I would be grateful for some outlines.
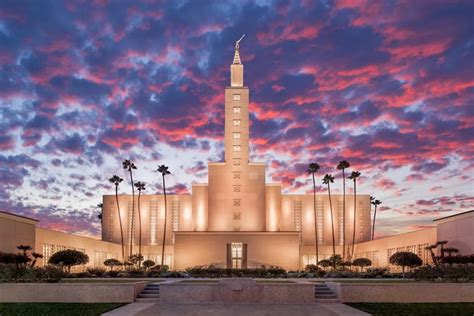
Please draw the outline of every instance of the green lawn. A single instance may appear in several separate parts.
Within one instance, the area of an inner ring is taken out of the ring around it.
[[[101,315],[101,314],[124,305],[119,303],[0,303],[0,315],[4,316],[15,315],[53,315],[78,316]]]
[[[406,316],[410,315],[423,316],[435,316],[439,315],[446,316],[459,316],[468,315],[472,316],[474,313],[474,303],[348,303],[345,305],[348,305],[371,314],[375,316],[380,315],[384,315],[397,316],[401,315]]]

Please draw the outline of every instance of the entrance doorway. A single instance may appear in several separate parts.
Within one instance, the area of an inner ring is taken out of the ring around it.
[[[239,269],[243,269],[247,268],[247,244],[239,242],[233,242],[235,243],[231,243],[227,244],[227,266],[228,268]]]

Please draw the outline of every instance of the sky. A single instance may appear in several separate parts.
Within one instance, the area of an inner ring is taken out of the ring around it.
[[[474,2],[442,0],[410,1],[168,1],[47,1],[2,0],[0,4],[0,210],[40,219],[39,226],[92,236],[101,236],[97,205],[105,194],[115,194],[108,180],[115,173],[127,179],[121,164],[122,159],[132,159],[137,166],[134,179],[147,182],[147,193],[161,193],[161,179],[156,170],[159,164],[167,164],[173,174],[168,177],[169,193],[191,193],[192,182],[207,182],[207,161],[223,161],[224,89],[229,83],[229,66],[232,62],[234,42],[244,33],[240,53],[245,69],[245,83],[250,88],[251,160],[267,162],[267,182],[281,182],[285,193],[311,193],[312,184],[306,171],[308,163],[317,162],[322,166],[317,178],[331,172],[336,178],[332,191],[342,192],[341,173],[334,168],[342,158],[350,162],[349,172],[355,170],[361,172],[357,191],[381,199],[375,233],[378,237],[400,233],[433,225],[433,219],[474,209],[474,21]],[[120,193],[130,193],[129,181],[120,186]],[[318,178],[318,194],[328,194]],[[347,181],[348,193],[352,194],[352,183]]]

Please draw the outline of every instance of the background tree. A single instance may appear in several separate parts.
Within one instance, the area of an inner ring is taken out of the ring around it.
[[[316,265],[318,265],[319,259],[318,237],[317,220],[316,198],[316,189],[315,174],[320,168],[320,166],[316,163],[310,163],[307,172],[312,175],[313,189],[313,201],[314,221],[315,241]]]
[[[350,163],[345,160],[341,160],[343,161],[340,161],[336,168],[339,170],[342,170],[343,188],[343,213],[342,220],[343,232],[342,236],[343,242],[342,248],[343,247],[342,257],[344,261],[346,258],[345,253],[346,255],[346,248],[345,250],[346,240],[346,235],[345,237],[346,231],[346,226],[345,220],[346,216],[345,199],[345,169],[349,168],[350,167]]]
[[[333,257],[337,256],[336,255],[335,246],[335,239],[334,220],[333,211],[331,195],[330,186],[331,183],[334,183],[334,178],[331,174],[326,174],[323,179],[323,184],[327,185],[329,201],[330,206],[331,222],[332,242]],[[333,266],[334,270],[336,267],[335,263],[334,262]]]
[[[33,258],[30,266],[33,268],[35,265],[38,259],[43,258],[43,255],[39,253],[34,252],[33,251],[31,255]]]
[[[138,254],[141,255],[142,255],[142,230],[141,211],[141,207],[140,202],[141,192],[145,190],[145,183],[143,182],[138,181],[135,185],[139,193],[138,194],[138,211],[139,231],[139,249]],[[141,263],[142,262],[139,262],[139,268]]]
[[[419,266],[423,265],[422,264],[422,260],[415,254],[411,252],[395,252],[389,259],[389,263],[397,266],[401,266],[402,267],[402,271],[403,279],[405,276],[405,268],[407,267],[411,268]]]
[[[372,265],[372,261],[370,259],[364,258],[358,258],[354,260],[353,259],[352,265],[360,268],[360,271],[362,271],[364,267],[368,267]]]
[[[31,246],[27,245],[19,245],[18,247],[17,245],[17,249],[21,251],[21,255],[23,258],[18,257],[16,260],[17,262],[17,264],[23,264],[25,265],[32,260],[29,256],[28,253],[28,251],[34,250],[33,249]]]
[[[100,204],[97,204],[98,209],[99,207],[100,212],[97,216],[97,217],[100,221],[102,225],[103,215],[103,203],[98,203]]]
[[[122,164],[123,164],[123,168],[129,172],[130,179],[131,183],[132,193],[132,213],[130,226],[130,240],[129,238],[130,245],[129,254],[132,255],[133,251],[133,245],[134,229],[134,225],[135,219],[134,221],[135,211],[134,213],[135,208],[134,189],[133,174],[132,170],[133,170],[137,169],[134,163],[130,160],[124,160]]]
[[[357,178],[359,178],[361,174],[357,171],[352,171],[351,175],[347,178],[353,180],[354,190],[354,200],[353,219],[353,229],[352,240],[351,259],[352,259],[354,255],[355,245],[355,240],[356,222],[357,198],[356,191],[357,185],[356,187]]]
[[[372,231],[372,236],[371,240],[374,240],[375,226],[376,216],[377,210],[377,206],[381,204],[382,202],[379,200],[378,200],[371,196],[371,204],[375,206],[374,211],[373,224]]]
[[[447,247],[449,248],[444,248],[443,251],[445,254],[448,254],[448,257],[453,257],[451,256],[455,253],[459,253],[459,249],[451,247]]]
[[[109,182],[113,183],[115,186],[115,192],[117,209],[119,222],[121,238],[122,256],[122,260],[125,260],[125,249],[123,232],[123,228],[119,203],[118,196],[118,188],[119,184],[124,180],[117,175],[113,175],[109,180]]]
[[[147,270],[155,265],[155,262],[151,260],[145,260],[143,263],[143,267]]]
[[[168,211],[167,208],[166,189],[165,176],[171,174],[171,173],[168,169],[168,167],[164,165],[160,165],[157,170],[162,176],[163,191],[164,195],[165,213],[164,223],[163,238],[162,252],[161,261],[161,267],[164,267],[164,255],[166,236],[167,216]]]
[[[66,250],[58,251],[51,256],[48,263],[54,265],[61,265],[67,268],[68,273],[70,273],[71,267],[78,265],[86,264],[90,261],[88,255],[82,252],[76,250],[68,249]]]
[[[122,262],[116,259],[110,258],[112,259],[108,259],[103,262],[104,265],[110,268],[110,271],[112,271],[114,267],[117,267],[122,265]]]

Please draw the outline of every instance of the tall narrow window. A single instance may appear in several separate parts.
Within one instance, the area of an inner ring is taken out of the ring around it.
[[[301,231],[302,229],[302,201],[294,201],[294,227],[295,231]]]
[[[233,120],[233,125],[236,127],[240,127],[241,125],[241,120]]]
[[[152,245],[156,245],[157,243],[157,232],[158,212],[158,202],[156,201],[150,201],[150,244]]]
[[[344,215],[343,202],[344,201],[340,200],[338,202],[338,229],[339,241],[339,245],[343,245],[344,241],[344,232],[343,219]]]
[[[131,201],[129,202],[128,203],[128,219],[127,223],[128,227],[128,240],[129,244],[135,244],[135,235],[133,230],[132,232],[132,227],[135,229],[136,216],[131,215],[133,214],[132,209],[133,211],[133,202]],[[132,221],[133,219],[133,223]]]
[[[324,205],[322,201],[317,201],[316,204],[316,209],[317,219],[316,217],[317,222],[318,234],[317,239],[319,244],[322,244],[324,241]]]
[[[180,206],[180,202],[179,200],[175,200],[173,201],[172,202],[172,217],[173,231],[179,231],[179,218]]]

